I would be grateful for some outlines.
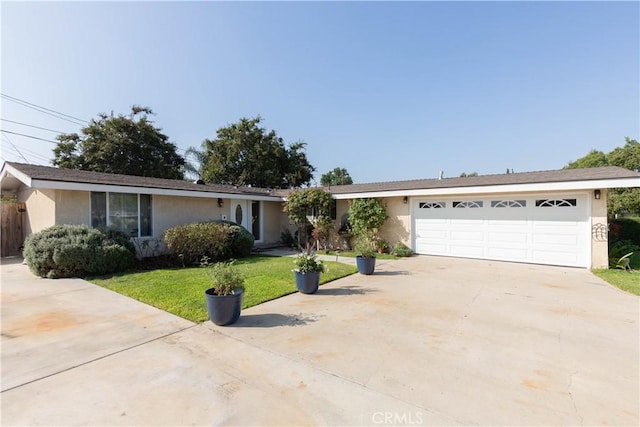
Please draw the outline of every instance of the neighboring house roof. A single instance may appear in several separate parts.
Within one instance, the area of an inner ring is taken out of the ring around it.
[[[625,187],[640,187],[640,174],[620,167],[609,166],[605,167],[580,169],[568,169],[548,171],[516,173],[452,178],[398,181],[332,186],[326,188],[337,198],[368,197],[378,197],[395,195],[415,195],[505,192],[515,191],[558,190],[568,190]]]
[[[278,200],[282,198],[272,190],[252,187],[238,187],[229,185],[198,184],[191,181],[134,176],[96,172],[10,162],[6,162],[3,166],[0,176],[3,189],[17,188],[20,182],[28,187],[99,191],[140,192],[145,189],[149,190],[153,194],[186,195],[181,193],[187,192],[198,197],[226,197],[230,195],[235,195],[241,198],[261,199],[265,198]],[[115,187],[118,189],[110,189],[106,187]]]
[[[606,167],[503,174],[456,178],[428,179],[357,184],[325,187],[337,199],[369,197],[412,196],[500,193],[523,191],[564,191],[622,187],[640,187],[640,174],[620,167]],[[229,185],[199,184],[188,181],[143,177],[76,170],[11,162],[5,162],[0,172],[0,179],[3,189],[12,190],[23,184],[29,187],[95,191],[140,192],[156,194],[201,197],[233,197],[257,200],[282,200],[291,191],[279,189],[274,190],[252,187],[237,187]]]

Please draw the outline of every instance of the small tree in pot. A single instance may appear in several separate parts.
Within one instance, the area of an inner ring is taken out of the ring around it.
[[[360,273],[365,274],[372,274],[375,268],[375,259],[377,235],[379,229],[384,223],[388,217],[385,204],[380,199],[363,198],[365,199],[355,199],[351,201],[349,209],[349,221],[351,225],[351,230],[355,237],[356,264]]]
[[[306,253],[302,253],[296,256],[293,263],[297,266],[294,270],[296,281],[296,286],[299,292],[307,294],[312,294],[318,291],[320,278],[320,274],[326,270],[326,268],[322,261],[318,259],[316,255],[311,253],[310,246],[309,244]]]
[[[227,262],[209,263],[206,257],[201,264],[206,270],[211,282],[211,287],[205,291],[205,296],[209,318],[216,325],[223,326],[231,324],[237,321],[240,315],[244,290],[244,277],[233,263],[233,261]]]

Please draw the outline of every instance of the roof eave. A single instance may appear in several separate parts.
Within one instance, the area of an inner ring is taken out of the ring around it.
[[[333,194],[334,199],[376,198],[406,196],[436,196],[451,195],[474,194],[488,194],[522,192],[570,191],[612,188],[627,188],[640,187],[640,178],[634,177],[627,178],[605,179],[590,180],[537,183],[511,184],[455,187],[412,189],[384,190],[380,191],[356,192],[337,194]]]
[[[251,193],[232,193],[212,191],[199,191],[150,187],[117,185],[111,184],[102,184],[45,180],[36,180],[31,181],[34,188],[79,191],[110,192],[127,193],[139,194],[138,193],[157,195],[204,198],[228,198],[252,200],[263,201],[280,201],[283,199],[278,196],[269,196]]]

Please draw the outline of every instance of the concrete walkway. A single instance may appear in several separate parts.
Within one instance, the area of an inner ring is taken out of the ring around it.
[[[218,327],[210,323],[195,324],[77,279],[47,280],[34,278],[23,264],[2,262],[2,425],[635,425],[639,425],[639,298],[611,287],[586,270],[423,256],[380,263],[373,276],[354,275],[322,286],[316,295],[293,294],[243,311],[241,318],[234,326]]]

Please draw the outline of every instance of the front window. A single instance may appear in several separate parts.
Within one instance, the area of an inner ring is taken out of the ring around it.
[[[152,235],[152,209],[151,196],[146,194],[108,193],[100,192],[91,192],[91,227],[98,228],[110,227],[123,232],[133,237],[144,237]]]

